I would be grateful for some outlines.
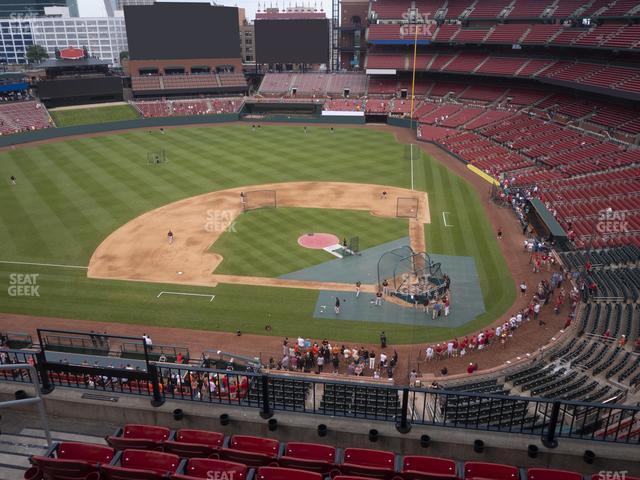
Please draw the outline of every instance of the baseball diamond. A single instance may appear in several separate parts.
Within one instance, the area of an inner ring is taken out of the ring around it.
[[[0,2],[0,415],[0,480],[640,480],[640,0],[352,0],[286,5],[240,0],[232,6],[204,0],[21,0]]]

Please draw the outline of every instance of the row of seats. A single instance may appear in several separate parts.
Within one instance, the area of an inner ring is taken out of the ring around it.
[[[428,24],[418,28],[397,23],[381,23],[370,25],[367,31],[367,40],[374,45],[390,41],[402,41],[409,43],[416,39],[433,43],[478,44],[506,44],[570,46],[607,48],[614,49],[640,50],[640,25],[630,25],[619,23],[595,26],[588,29],[564,26],[557,24],[527,24],[513,23],[479,27],[465,28],[455,24],[444,24],[439,26]]]
[[[423,71],[491,75],[524,78],[536,78],[557,80],[624,92],[640,93],[640,69],[632,67],[563,60],[545,59],[517,56],[499,56],[464,51],[454,55],[447,53],[420,54],[416,62],[416,71]],[[409,53],[401,54],[374,52],[366,59],[366,68],[413,70],[413,55]]]
[[[32,467],[25,474],[25,480],[60,480],[72,478],[90,480],[155,480],[165,478],[184,480],[217,478],[214,472],[232,472],[241,479],[254,478],[269,480],[322,480],[329,477],[335,480],[362,480],[381,479],[396,480],[459,479],[517,480],[522,479],[519,467],[481,462],[467,462],[460,468],[455,460],[417,455],[400,456],[388,451],[353,448],[338,449],[330,445],[293,442],[282,444],[276,439],[235,435],[227,439],[221,433],[193,430],[179,430],[174,433],[163,427],[147,425],[126,425],[118,436],[107,437],[108,446],[70,442],[56,443],[47,455],[30,457]],[[582,480],[583,476],[579,473],[557,470],[533,468],[526,471],[526,480]]]
[[[189,75],[183,74],[167,75],[161,76],[157,75],[131,76],[133,92],[139,92],[161,90],[192,89],[212,89],[224,87],[231,87],[246,88],[247,84],[245,77],[241,74],[227,73],[212,73],[208,74],[195,74]]]
[[[551,0],[544,1],[518,0],[514,2],[507,0],[486,0],[482,2],[476,2],[472,0],[406,0],[398,2],[397,0],[379,0],[372,4],[370,14],[374,13],[377,18],[383,20],[398,20],[410,18],[410,13],[414,11],[421,16],[433,19],[456,19],[460,18],[488,20],[495,19],[507,19],[511,20],[543,18],[558,19],[563,19],[579,14],[585,17],[622,17],[631,15],[637,8],[637,2],[629,0],[590,2],[586,0],[566,0],[555,2]]]
[[[540,198],[568,232],[572,232],[577,245],[593,242],[595,248],[627,244],[640,244],[640,213],[639,187],[636,179],[640,177],[640,152],[633,149],[626,149],[614,144],[568,128],[564,124],[525,114],[489,109],[473,118],[474,110],[469,113],[471,120],[459,124],[456,120],[466,108],[457,102],[452,104],[420,102],[415,113],[421,124],[418,132],[419,138],[436,141],[453,153],[494,176],[505,174],[515,186],[531,188],[535,185]],[[584,115],[581,102],[562,94],[534,98],[538,110],[546,111],[548,116],[573,119],[572,115]],[[593,226],[607,209],[625,212],[626,230],[593,237]],[[629,272],[633,279],[620,291],[628,298],[636,298],[635,273]],[[614,107],[597,104],[590,106],[590,120],[601,109]],[[620,121],[625,122],[634,114],[630,114],[628,118],[620,114]],[[504,102],[509,95],[508,90],[500,102]],[[424,138],[427,125],[429,138]],[[456,94],[458,99],[465,95]],[[623,129],[626,123],[618,126]]]
[[[582,270],[588,264],[590,269],[593,268],[598,269],[612,266],[636,264],[640,261],[640,248],[634,245],[629,245],[620,247],[591,250],[577,250],[565,252],[559,252],[559,255],[565,265],[573,271]]]
[[[46,109],[43,105],[35,101],[22,101],[16,102],[0,103],[0,135],[11,134],[42,129],[54,126]]]
[[[306,96],[343,95],[347,89],[350,96],[357,97],[365,94],[367,76],[362,74],[340,73],[321,74],[315,73],[298,74],[294,73],[267,73],[264,77],[259,89],[259,94],[269,96],[276,95],[280,96],[289,95],[293,95],[295,90],[295,96]]]
[[[243,102],[242,98],[239,97],[235,98],[209,98],[193,100],[164,100],[142,101],[135,101],[131,102],[132,106],[137,109],[144,118],[164,117],[171,116],[206,115],[229,113],[233,113],[238,112]]]

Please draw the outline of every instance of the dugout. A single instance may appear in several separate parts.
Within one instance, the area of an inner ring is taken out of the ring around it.
[[[531,208],[528,209],[527,220],[539,237],[555,242],[556,246],[563,249],[569,245],[569,240],[566,232],[540,199],[535,198],[530,201]]]

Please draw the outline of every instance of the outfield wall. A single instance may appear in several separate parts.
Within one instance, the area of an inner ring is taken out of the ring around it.
[[[403,118],[388,116],[387,119],[387,124],[391,126],[408,128],[412,128],[417,131],[418,122],[412,120],[408,118]]]
[[[176,117],[141,118],[140,119],[56,128],[52,128],[11,135],[0,136],[0,147],[7,147],[35,142],[80,135],[85,135],[134,129],[197,125],[219,123],[235,122],[241,119],[239,113],[231,113],[227,114],[203,115]],[[272,115],[266,118],[253,120],[257,123],[268,122],[300,123],[315,124],[332,124],[361,125],[365,124],[364,117],[303,117],[287,115]],[[251,123],[252,119],[246,119],[247,123]]]
[[[310,124],[334,124],[357,125],[362,125],[366,124],[364,116],[306,116],[302,117],[293,115],[284,115],[272,114],[259,119],[255,119],[256,123],[263,122],[301,123]],[[255,120],[248,118],[245,121],[250,122]]]
[[[64,137],[133,129],[192,125],[216,123],[230,122],[237,121],[240,116],[236,113],[230,114],[203,115],[180,117],[169,117],[145,118],[113,122],[46,129],[12,135],[0,136],[0,147],[15,145]]]

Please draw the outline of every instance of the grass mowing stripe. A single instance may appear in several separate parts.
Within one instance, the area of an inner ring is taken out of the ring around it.
[[[37,188],[36,192],[46,192],[46,197],[42,200],[46,202],[51,211],[64,225],[66,230],[73,241],[65,247],[84,253],[87,246],[87,239],[95,238],[99,231],[93,224],[90,216],[86,215],[82,207],[79,203],[80,199],[74,197],[74,192],[67,188],[62,188],[48,176],[44,175],[41,179]],[[60,199],[61,202],[54,203],[46,200],[50,198]],[[57,164],[47,168],[48,171],[52,170],[58,170]],[[35,168],[42,168],[42,162],[38,162]]]
[[[115,223],[115,218],[111,213],[113,209],[125,206],[119,197],[113,194],[107,189],[102,184],[92,173],[87,171],[84,164],[74,155],[68,155],[68,151],[62,143],[55,143],[50,145],[53,152],[63,155],[70,161],[55,161],[55,174],[48,176],[65,192],[65,196],[86,214],[89,214],[90,220],[96,230],[101,230]]]
[[[111,179],[115,186],[115,191],[122,191],[126,186],[127,190],[127,196],[134,197],[138,197],[143,200],[142,204],[146,203],[146,198],[153,198],[156,200],[151,204],[158,205],[160,197],[164,199],[160,204],[166,203],[181,197],[176,193],[175,198],[168,197],[166,192],[161,187],[174,190],[170,185],[166,184],[160,186],[155,177],[153,177],[150,166],[146,166],[146,154],[143,161],[141,157],[138,165],[135,164],[123,165],[110,155],[105,154],[101,154],[97,151],[102,161],[100,167],[105,170],[109,170]],[[130,155],[140,149],[135,145],[124,141],[122,145],[114,145],[113,149],[117,152]],[[132,203],[135,212],[145,211],[136,203]],[[107,137],[99,137],[101,140]]]
[[[75,144],[71,146],[77,153],[71,161],[72,164],[76,164],[83,173],[100,185],[100,194],[102,203],[113,201],[117,211],[122,212],[118,217],[118,223],[133,216],[138,212],[148,210],[152,205],[144,193],[146,184],[135,175],[133,169],[127,169],[116,164],[110,159],[110,155],[102,155],[96,146],[94,150],[83,144]],[[94,161],[86,162],[87,157],[90,153]]]
[[[140,117],[135,109],[129,105],[116,105],[112,106],[104,106],[89,108],[83,108],[49,111],[57,127],[64,127],[78,125],[111,122],[136,119]]]
[[[200,182],[194,182],[182,173],[190,170],[190,166],[177,163],[170,160],[166,164],[156,165],[147,165],[147,172],[152,176],[168,183],[181,192],[197,191],[204,187]],[[139,147],[145,148],[149,151],[153,151],[153,144],[148,137],[142,136],[138,143]]]
[[[39,245],[46,249],[45,259],[54,253],[48,246],[53,243],[66,245],[75,248],[81,248],[72,235],[73,219],[59,216],[57,211],[50,207],[55,204],[48,190],[36,186],[32,183],[29,175],[21,169],[21,164],[15,165],[20,169],[18,174],[21,178],[19,188],[15,190],[17,202],[12,205],[20,210],[21,221],[27,221],[35,212],[45,221],[31,222],[35,229],[34,236],[24,240],[33,246]],[[39,153],[33,150],[26,153],[29,159],[35,160],[39,157]],[[36,172],[40,168],[36,160],[31,166]],[[46,183],[48,181],[45,174],[39,178]],[[60,196],[54,200],[61,201]],[[33,258],[42,259],[38,256]]]

